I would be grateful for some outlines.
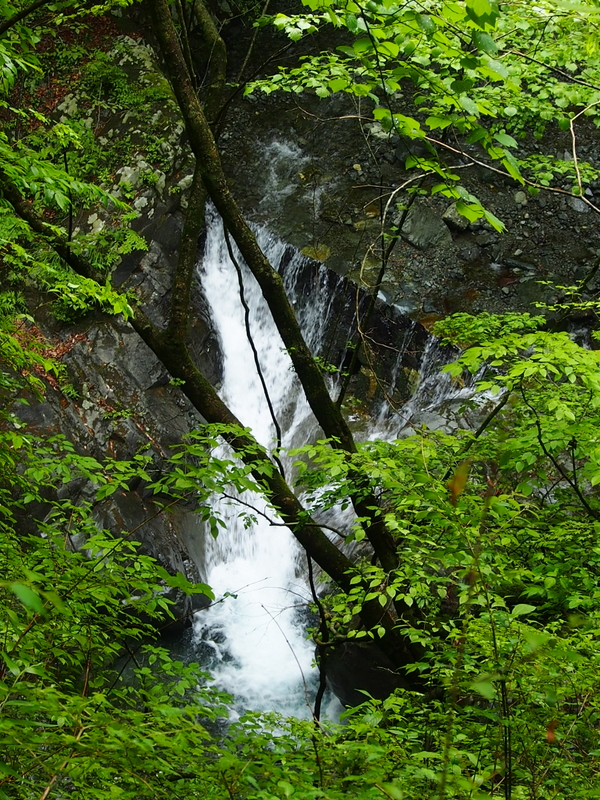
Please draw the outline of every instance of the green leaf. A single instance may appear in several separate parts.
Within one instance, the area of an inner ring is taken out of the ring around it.
[[[536,606],[525,604],[518,604],[511,610],[511,616],[516,617],[529,615],[537,610]]]
[[[466,5],[467,16],[480,27],[483,28],[488,25],[493,27],[498,16],[498,9],[497,5],[489,0],[467,0]]]
[[[404,800],[405,796],[404,792],[394,784],[386,783],[381,783],[381,787],[384,791],[386,795],[394,800]]]
[[[436,25],[431,16],[427,14],[417,14],[416,19],[417,23],[423,32],[429,36],[435,33],[436,29]]]
[[[463,199],[457,201],[456,206],[456,210],[470,222],[480,219],[484,215],[481,207],[471,204],[466,203]]]
[[[21,674],[21,670],[18,664],[12,659],[11,659],[7,653],[3,652],[1,656],[9,670],[13,675],[17,676]]]
[[[367,37],[363,37],[355,41],[353,45],[353,49],[354,53],[360,56],[373,49],[372,41]]]
[[[507,67],[501,62],[495,59],[487,59],[485,68],[490,71],[490,76],[498,76],[499,79],[506,79],[509,75],[509,71]]]
[[[347,14],[345,18],[345,23],[350,32],[355,33],[359,31],[358,19],[357,19],[356,15],[352,14]]]
[[[477,104],[470,96],[462,95],[458,98],[458,102],[467,113],[476,117],[480,116],[479,115],[479,109]]]
[[[0,761],[0,774],[8,776],[17,776],[17,772],[11,767],[3,761]]]
[[[283,780],[279,780],[277,783],[278,788],[283,792],[283,797],[290,797],[295,794],[295,789],[293,785],[287,781]]]
[[[399,52],[399,46],[394,42],[390,41],[387,41],[379,43],[378,48],[378,54],[386,58],[396,58]]]
[[[56,608],[56,610],[62,613],[67,613],[67,608],[64,603],[60,597],[56,592],[52,591],[43,592],[43,596]]]
[[[330,90],[334,93],[342,91],[348,87],[349,83],[348,79],[344,78],[337,78],[329,81],[328,86]]]
[[[426,120],[426,125],[432,130],[439,129],[443,129],[447,127],[452,124],[452,120],[448,117],[433,116],[429,116]]]
[[[496,689],[493,683],[488,679],[483,679],[474,682],[470,685],[470,689],[474,691],[489,701],[496,699]]]
[[[500,233],[504,232],[506,229],[504,222],[488,210],[484,208],[483,210],[484,216],[486,220],[494,229]]]
[[[473,42],[476,48],[494,57],[498,52],[498,48],[492,37],[487,33],[483,31],[474,31],[473,36]]]
[[[20,583],[10,583],[10,588],[20,601],[27,607],[33,610],[35,613],[40,614],[44,612],[44,607],[40,596],[32,589],[30,587]]]
[[[509,135],[504,132],[494,134],[494,139],[504,146],[511,147],[517,147],[517,141],[513,137]]]
[[[510,152],[504,151],[504,157],[502,160],[502,164],[513,178],[523,184],[524,180],[520,170],[519,163]]]

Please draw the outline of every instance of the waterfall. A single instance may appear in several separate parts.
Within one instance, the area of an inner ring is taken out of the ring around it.
[[[239,518],[240,505],[234,500],[214,500],[227,528],[206,545],[207,581],[220,601],[197,615],[194,626],[195,641],[211,652],[209,667],[219,687],[235,695],[237,709],[272,710],[288,715],[307,717],[315,690],[314,645],[305,637],[306,609],[311,597],[306,581],[306,556],[288,530],[258,496],[249,499],[245,494],[243,500],[255,506],[255,522],[247,529]],[[206,248],[200,269],[202,288],[211,310],[213,328],[219,338],[223,361],[221,397],[260,443],[271,450],[276,442],[276,434],[248,340],[239,292],[238,275],[230,259],[221,221],[214,211],[208,211]],[[283,432],[283,450],[299,446],[322,435],[309,407],[257,283],[239,255],[235,258],[243,272],[245,299],[250,308],[250,328],[274,410]],[[335,306],[342,325],[348,324],[343,301],[335,291],[336,278],[325,268],[311,270],[307,287],[307,259],[261,228],[257,233],[261,247],[273,266],[283,271],[285,286],[308,344],[315,353],[322,344]],[[439,427],[446,420],[442,407],[446,400],[460,404],[472,389],[456,387],[447,376],[440,377],[439,367],[448,357],[431,336],[423,353],[422,368],[413,398],[397,413],[381,412],[364,438],[405,436],[424,423]],[[410,324],[399,349],[409,345],[414,327]],[[352,333],[342,327],[337,338],[345,343]],[[288,480],[292,465],[284,464]],[[340,519],[341,526],[352,521]]]
[[[314,645],[305,637],[305,612],[311,596],[305,580],[306,557],[289,530],[272,517],[260,497],[243,498],[257,509],[255,524],[247,530],[238,518],[239,505],[218,500],[220,512],[227,525],[216,540],[207,543],[207,581],[217,597],[228,596],[195,619],[195,637],[213,648],[211,670],[219,686],[235,695],[240,707],[256,710],[274,710],[287,715],[308,716],[307,692],[314,679],[312,668]],[[237,274],[228,254],[221,221],[214,212],[210,212],[201,276],[202,288],[211,308],[212,324],[220,340],[223,362],[222,398],[262,445],[272,449],[277,439],[246,332],[243,309],[240,300]],[[250,327],[272,403],[283,431],[283,445],[286,449],[313,439],[320,432],[255,279],[238,255],[236,259],[243,270],[244,294],[250,309]],[[310,345],[320,342],[328,314],[329,292],[317,291],[309,303],[298,303],[298,315]],[[291,253],[288,247],[264,231],[259,232],[260,244],[272,264],[276,266]],[[296,252],[286,270],[286,287],[293,298],[299,269],[304,258]],[[314,684],[309,695],[314,698]]]
[[[427,341],[421,359],[418,379],[411,397],[399,410],[392,412],[387,409],[380,413],[377,427],[369,433],[369,438],[397,439],[406,437],[425,426],[431,430],[443,430],[449,433],[466,424],[463,403],[473,395],[473,382],[468,380],[461,386],[441,369],[451,358],[447,348],[442,348],[432,335]],[[400,351],[398,359],[400,362],[402,355]]]

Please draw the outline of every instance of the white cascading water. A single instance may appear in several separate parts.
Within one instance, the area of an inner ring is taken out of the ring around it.
[[[366,438],[390,440],[404,438],[425,427],[431,430],[453,431],[460,427],[473,427],[474,423],[464,406],[465,402],[474,396],[474,381],[468,379],[461,385],[454,381],[448,373],[442,371],[443,366],[448,363],[449,357],[448,351],[440,346],[437,339],[431,336],[426,343],[421,359],[418,379],[410,399],[401,408],[392,413],[387,403],[383,403],[376,423],[371,426]],[[401,364],[403,351],[400,344],[397,364]],[[477,418],[477,411],[473,417]]]
[[[235,695],[238,708],[275,711],[300,717],[309,715],[307,691],[311,682],[310,699],[314,698],[314,678],[311,674],[314,646],[306,637],[302,616],[311,597],[305,580],[306,558],[288,529],[256,513],[256,524],[247,530],[237,516],[244,508],[231,500],[229,505],[216,501],[227,525],[216,540],[207,543],[207,581],[217,597],[228,597],[196,617],[195,638],[211,645],[214,651],[211,670],[219,687]],[[211,212],[201,270],[202,288],[211,308],[212,324],[219,337],[223,361],[223,378],[220,394],[231,410],[265,447],[272,448],[276,443],[276,434],[248,341],[236,270],[228,255],[221,220]],[[244,277],[244,296],[250,308],[250,328],[273,407],[284,433],[283,444],[285,449],[312,440],[319,431],[255,279],[238,256]],[[301,322],[310,342],[321,337],[330,298],[327,293],[317,291]],[[260,244],[272,263],[278,265],[287,247],[263,231],[259,233]],[[258,497],[243,498],[264,513],[266,504]],[[293,263],[287,272],[293,284]]]
[[[276,711],[287,716],[308,717],[315,690],[314,646],[305,636],[305,610],[311,598],[306,579],[306,557],[287,528],[260,515],[266,508],[261,498],[244,498],[258,509],[256,523],[247,529],[239,519],[240,504],[215,500],[226,525],[217,539],[208,541],[206,548],[207,581],[217,597],[225,599],[195,617],[194,639],[211,647],[210,669],[218,686],[236,697],[236,710]],[[237,274],[229,257],[221,221],[213,211],[207,217],[207,241],[201,268],[202,287],[211,309],[212,324],[220,340],[223,363],[223,379],[220,394],[233,412],[264,447],[273,448],[277,438],[247,336]],[[250,329],[275,413],[283,431],[283,449],[298,447],[320,436],[318,428],[258,285],[240,258],[236,258],[244,274],[244,296],[250,308]],[[448,403],[457,407],[472,394],[472,387],[457,388],[448,377],[439,377],[443,355],[432,338],[423,355],[420,376],[412,399],[398,412],[383,411],[363,435],[365,439],[403,437],[425,424],[434,429],[448,424]],[[333,296],[323,283],[315,286],[308,303],[300,304],[296,314],[308,343],[314,351],[323,336]],[[260,243],[272,265],[277,266],[286,252],[286,245],[262,229],[258,234]],[[294,280],[304,257],[297,253],[286,271],[286,290],[294,305]],[[324,281],[324,271],[315,279]]]

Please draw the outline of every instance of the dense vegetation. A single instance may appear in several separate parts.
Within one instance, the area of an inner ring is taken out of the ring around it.
[[[586,798],[600,792],[599,702],[600,562],[600,369],[598,351],[574,342],[561,328],[574,310],[595,326],[597,301],[587,290],[589,280],[562,289],[563,301],[544,316],[456,316],[440,322],[436,333],[461,347],[461,357],[447,369],[458,382],[475,375],[481,425],[452,436],[422,429],[403,441],[357,444],[300,332],[281,285],[228,190],[216,142],[227,99],[225,49],[211,13],[205,5],[148,1],[152,29],[172,87],[164,80],[131,90],[127,76],[106,53],[112,7],[37,0],[29,5],[5,3],[0,10],[0,69],[2,74],[0,340],[0,535],[1,541],[0,798],[284,798]],[[340,92],[366,98],[381,130],[426,142],[428,157],[408,157],[419,192],[444,192],[468,218],[502,224],[460,186],[454,156],[501,170],[533,191],[545,187],[581,197],[595,170],[577,159],[575,128],[583,114],[596,123],[598,105],[597,6],[590,2],[497,5],[488,1],[337,4],[307,0],[308,14],[267,18],[297,41],[327,24],[344,30],[340,50],[319,54],[248,86],[245,90]],[[319,606],[319,661],[340,641],[374,639],[390,657],[405,688],[350,712],[343,726],[251,715],[225,727],[226,702],[194,665],[184,665],[152,645],[154,631],[169,613],[168,587],[210,596],[210,588],[169,574],[139,550],[134,531],[113,535],[94,524],[93,504],[141,480],[165,507],[193,497],[201,514],[218,530],[209,500],[214,491],[258,491],[330,580],[331,592]],[[181,445],[159,477],[143,451],[128,461],[90,458],[59,436],[41,440],[18,419],[18,403],[40,398],[49,386],[73,394],[64,367],[45,350],[35,317],[52,301],[56,317],[67,323],[96,307],[127,318],[209,424]],[[188,344],[191,285],[206,197],[211,198],[261,287],[316,417],[328,438],[297,452],[301,502],[284,478],[276,453],[265,450],[231,413],[193,362]],[[136,142],[97,142],[87,121],[116,107],[152,120],[157,102],[183,117],[194,170],[166,329],[155,326],[140,303],[110,286],[110,273],[123,254],[147,245],[131,228],[136,189],[125,181],[111,193],[117,167],[134,151],[147,159],[146,184],[171,165],[158,128],[149,123]],[[520,161],[518,136],[554,124],[573,132],[573,159],[567,163],[549,155]],[[357,523],[341,537],[363,543],[365,558],[353,563],[312,520],[340,503],[354,506]],[[80,113],[61,123],[39,99],[54,91],[60,99],[70,79],[79,92]],[[198,80],[185,30],[194,26],[212,57],[204,81]],[[403,223],[383,220],[380,282]],[[89,501],[73,504],[63,488],[78,478],[90,486]],[[73,222],[101,209],[110,224],[75,228]],[[413,91],[415,116],[399,112],[400,93]],[[228,440],[238,460],[212,457],[217,443]],[[92,27],[97,40],[88,49],[76,40]]]

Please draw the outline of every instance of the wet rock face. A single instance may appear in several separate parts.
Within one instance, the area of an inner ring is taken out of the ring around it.
[[[143,490],[114,494],[108,501],[98,504],[94,516],[99,527],[126,534],[130,531],[135,531],[134,538],[141,543],[141,552],[151,556],[171,574],[181,574],[194,583],[202,582],[204,528],[200,519],[190,510],[176,507],[163,514],[157,504],[144,496]],[[193,614],[210,604],[208,597],[199,594],[188,596],[176,589],[170,588],[164,594],[174,604],[172,608],[175,619],[165,619],[159,627],[161,635],[177,636],[191,624]]]
[[[452,239],[449,228],[443,217],[450,218],[449,209],[441,217],[426,205],[419,203],[414,203],[409,210],[402,228],[402,237],[416,248],[423,251],[433,247],[443,247],[452,244]]]
[[[42,435],[62,434],[73,443],[78,451],[102,460],[109,458],[120,460],[130,459],[142,450],[151,457],[149,471],[158,477],[164,466],[165,460],[184,435],[203,422],[177,387],[169,385],[169,376],[162,365],[128,324],[117,319],[102,319],[70,330],[67,335],[54,333],[54,344],[60,344],[64,354],[62,359],[68,370],[74,399],[68,399],[54,386],[48,387],[44,402],[15,406],[15,413],[28,429]],[[135,531],[134,538],[142,544],[141,552],[154,558],[171,574],[181,573],[193,582],[204,582],[203,542],[204,534],[203,524],[191,508],[176,507],[163,514],[139,481],[127,491],[118,492],[93,506],[93,515],[99,526],[126,537]],[[174,632],[190,622],[191,614],[207,600],[198,595],[191,599],[178,592],[172,591],[167,595],[175,602],[176,623],[166,620],[169,632]],[[94,501],[95,490],[85,479],[77,479],[60,489],[60,496],[76,503]],[[35,532],[34,518],[43,518],[46,512],[42,506],[24,524],[31,533]],[[75,545],[83,548],[86,541],[77,541]]]
[[[177,443],[198,421],[199,417],[184,396],[169,384],[170,377],[161,363],[128,324],[115,319],[92,324],[63,358],[79,396],[59,414],[59,425],[66,425],[77,443],[101,457],[130,457],[148,443],[155,449],[158,457],[164,458],[170,446]]]
[[[129,460],[142,450],[151,456],[150,472],[159,475],[174,446],[202,421],[155,355],[123,319],[92,316],[65,331],[51,319],[44,320],[45,334],[61,353],[72,386],[69,399],[54,386],[49,386],[45,402],[16,407],[16,413],[28,427],[42,434],[60,432],[73,442],[78,451],[103,459]],[[113,274],[114,286],[134,290],[151,322],[159,328],[166,328],[174,268],[177,263],[187,188],[191,181],[192,161],[170,88],[160,70],[153,49],[142,40],[118,36],[108,57],[125,72],[132,92],[161,91],[164,99],[156,102],[149,119],[141,117],[138,108],[119,110],[118,104],[105,108],[94,122],[100,146],[109,148],[116,141],[131,142],[126,162],[115,172],[108,190],[131,205],[138,214],[131,227],[147,242],[147,249],[133,249],[124,255]],[[133,530],[144,554],[152,556],[171,574],[181,573],[193,582],[204,582],[203,526],[192,508],[175,507],[163,514],[140,482],[94,506],[97,524],[125,537]],[[215,384],[220,380],[219,350],[210,328],[209,313],[198,285],[193,291],[188,345],[202,371]],[[192,611],[204,600],[170,591],[178,624],[168,623],[170,633],[189,622]],[[80,215],[74,232],[102,231],[108,221],[107,210],[100,208]],[[79,479],[61,490],[63,496],[75,502],[94,500],[94,487]],[[70,94],[57,107],[57,119],[66,121],[86,113],[78,95]],[[44,508],[36,516],[44,518]],[[145,104],[142,113],[149,114]]]
[[[297,311],[311,302],[315,291],[325,292],[330,299],[327,327],[317,355],[325,365],[338,370],[343,374],[351,372],[349,393],[363,405],[363,413],[375,410],[386,399],[396,404],[405,403],[412,391],[412,377],[419,368],[429,334],[423,326],[413,321],[400,309],[390,305],[382,299],[377,299],[368,320],[367,315],[371,300],[370,293],[316,261],[306,258],[297,276],[295,283],[295,306]],[[279,265],[279,270],[285,280],[294,250],[290,246]],[[360,340],[359,357],[353,358],[354,346]],[[359,319],[362,336],[357,337]]]
[[[235,108],[223,142],[223,164],[230,174],[235,194],[250,217],[264,223],[299,248],[322,253],[327,265],[363,286],[374,286],[380,267],[381,226],[396,216],[396,202],[406,203],[408,195],[399,189],[415,173],[406,171],[398,137],[385,134],[375,123],[360,126],[349,118],[356,113],[337,96],[320,102],[308,95],[293,99],[274,93],[265,98],[256,93]],[[409,220],[409,230],[393,250],[381,288],[391,304],[398,304],[416,321],[459,311],[478,312],[528,311],[534,301],[552,301],[553,290],[538,281],[553,281],[559,285],[572,285],[589,271],[600,248],[600,227],[594,224],[594,214],[581,199],[543,192],[534,196],[510,179],[483,168],[461,169],[461,184],[504,223],[507,231],[500,233],[483,220],[471,222],[457,214],[453,201],[438,194],[418,198],[422,227]],[[541,142],[530,137],[521,141],[524,156],[541,152],[562,157],[571,145],[567,133],[555,131],[551,124]],[[598,166],[597,130],[584,126],[578,139],[582,157]],[[585,195],[593,203],[600,190],[600,181],[593,181]]]

